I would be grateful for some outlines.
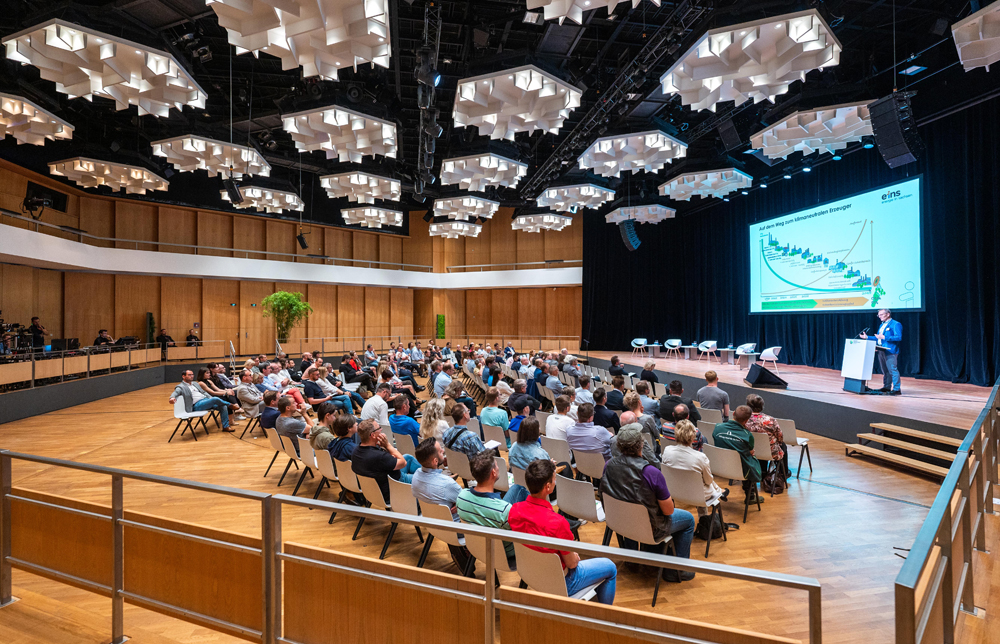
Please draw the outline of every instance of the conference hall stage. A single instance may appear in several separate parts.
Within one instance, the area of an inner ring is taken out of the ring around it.
[[[672,358],[653,358],[659,383],[666,385],[676,378],[683,382],[686,397],[692,397],[705,384],[704,373],[710,369],[718,372],[720,385],[730,396],[731,408],[744,403],[747,394],[754,391],[765,399],[765,412],[776,417],[793,419],[800,430],[847,442],[857,442],[857,434],[871,431],[869,423],[883,422],[957,438],[964,437],[984,405],[991,389],[974,385],[902,377],[902,396],[860,395],[843,391],[843,379],[838,370],[779,364],[780,377],[788,382],[788,389],[752,389],[743,382],[747,372],[736,365],[720,364],[717,359],[699,361]],[[622,352],[592,351],[589,356],[591,366],[607,368],[611,355],[618,355],[629,371],[639,374],[648,357]],[[881,374],[874,376],[869,386],[881,387]]]

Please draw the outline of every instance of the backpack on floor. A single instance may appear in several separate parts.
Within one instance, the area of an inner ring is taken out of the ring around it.
[[[783,493],[787,484],[784,477],[777,467],[770,470],[765,474],[761,483],[762,491],[770,494],[779,495]]]
[[[711,539],[720,539],[723,535],[723,527],[720,513],[715,513],[714,516],[703,516],[699,517],[698,524],[696,528],[694,536],[701,540],[708,540],[708,535],[711,530]]]

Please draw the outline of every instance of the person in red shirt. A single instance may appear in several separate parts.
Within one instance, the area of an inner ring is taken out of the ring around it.
[[[509,525],[514,531],[568,540],[574,540],[568,520],[554,511],[548,499],[556,488],[555,465],[551,460],[540,459],[531,462],[525,472],[525,480],[530,496],[525,500],[514,504],[509,511]],[[566,580],[567,593],[571,596],[583,589],[596,583],[601,583],[596,589],[598,601],[603,604],[613,604],[616,591],[617,570],[614,562],[606,558],[582,560],[577,553],[532,546],[526,546],[542,553],[555,553],[560,556]]]

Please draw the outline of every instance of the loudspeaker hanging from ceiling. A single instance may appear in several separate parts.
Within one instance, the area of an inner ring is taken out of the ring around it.
[[[635,231],[634,225],[635,221],[630,219],[619,223],[619,231],[623,241],[629,251],[634,251],[639,247],[641,243]]]
[[[876,143],[880,153],[889,167],[894,168],[916,161],[923,151],[924,146],[919,136],[909,100],[916,92],[897,92],[869,104],[869,111]]]

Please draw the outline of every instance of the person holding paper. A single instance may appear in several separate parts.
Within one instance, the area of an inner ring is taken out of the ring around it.
[[[900,377],[898,367],[899,344],[902,338],[902,326],[898,321],[892,320],[890,309],[879,309],[878,314],[881,324],[875,336],[879,350],[877,352],[879,362],[883,375],[883,386],[881,391],[887,392],[891,395],[901,395]],[[863,339],[867,339],[868,335],[864,331],[859,335]]]

